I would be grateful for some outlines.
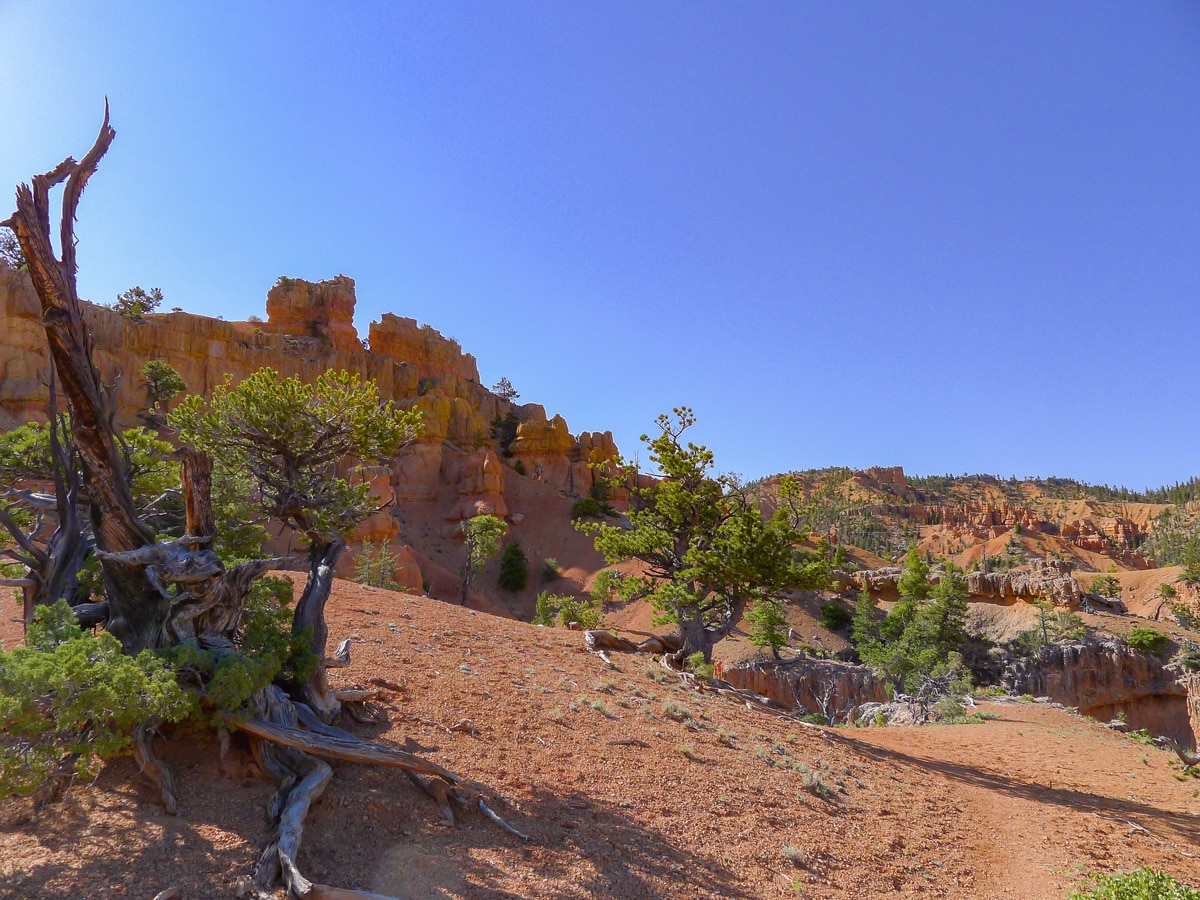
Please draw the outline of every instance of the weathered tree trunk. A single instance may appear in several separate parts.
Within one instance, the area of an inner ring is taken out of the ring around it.
[[[310,560],[308,577],[293,617],[293,633],[299,634],[304,628],[311,628],[310,648],[318,660],[313,672],[302,689],[305,702],[326,721],[330,721],[340,711],[340,703],[329,691],[325,662],[328,634],[324,611],[331,592],[335,566],[346,545],[340,538],[329,542],[313,542],[310,548]]]
[[[745,599],[735,598],[720,618],[718,624],[710,626],[704,624],[699,615],[688,618],[682,618],[679,623],[679,637],[683,643],[682,649],[674,657],[682,664],[688,657],[698,652],[703,653],[705,664],[711,663],[713,646],[721,640],[728,636],[744,613],[746,605]]]
[[[50,381],[49,441],[55,491],[52,503],[49,497],[32,491],[10,489],[6,496],[27,508],[36,509],[35,523],[27,535],[7,511],[0,509],[0,526],[9,532],[18,549],[4,551],[4,555],[23,563],[27,569],[26,577],[0,582],[5,586],[23,587],[23,621],[27,629],[37,606],[52,604],[60,599],[75,600],[77,577],[91,542],[78,516],[80,478],[75,448],[57,411],[57,396],[53,374]],[[55,530],[43,548],[35,544],[42,521],[41,513],[51,509],[57,517]]]
[[[33,178],[31,184],[17,187],[16,212],[4,224],[15,230],[40,302],[51,356],[71,419],[72,435],[84,470],[84,487],[89,497],[93,536],[100,549],[112,552],[132,551],[153,544],[153,534],[140,519],[135,509],[124,459],[116,442],[100,377],[92,359],[92,339],[85,324],[76,284],[76,251],[73,227],[80,196],[116,134],[111,127],[106,103],[104,121],[95,143],[80,163],[69,157],[50,172]],[[160,645],[168,604],[151,585],[143,570],[111,561],[103,565],[110,613],[108,628],[130,652]],[[60,228],[61,260],[55,256],[50,231],[49,190],[64,182]]]
[[[181,482],[184,496],[186,520],[185,535],[203,537],[215,536],[216,530],[211,498],[214,461],[211,456],[189,447],[184,447],[177,451],[176,455],[181,461]]]

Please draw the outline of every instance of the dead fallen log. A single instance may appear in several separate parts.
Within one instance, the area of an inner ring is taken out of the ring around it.
[[[296,728],[271,723],[255,718],[240,719],[225,717],[226,724],[260,739],[314,755],[351,762],[386,766],[440,777],[452,783],[461,781],[458,776],[436,764],[407,752],[379,745],[333,737]]]
[[[588,651],[595,652],[602,648],[630,652],[637,652],[638,646],[627,639],[619,637],[607,631],[596,629],[591,629],[584,632],[585,644]]]

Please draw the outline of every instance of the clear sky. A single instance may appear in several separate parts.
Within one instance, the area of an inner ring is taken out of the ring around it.
[[[118,138],[80,206],[80,292],[105,303],[131,284],[162,287],[167,305],[234,319],[264,313],[265,293],[280,274],[319,280],[342,272],[357,279],[359,331],[386,310],[429,323],[476,355],[485,384],[506,375],[528,400],[565,415],[573,431],[612,429],[627,455],[658,413],[686,403],[701,417],[695,436],[715,449],[718,467],[752,476],[825,465],[903,465],[909,472],[1061,475],[1140,488],[1200,474],[1200,6],[1194,2],[788,3],[101,3],[0,0],[0,186],[11,186],[91,146],[108,95]]]

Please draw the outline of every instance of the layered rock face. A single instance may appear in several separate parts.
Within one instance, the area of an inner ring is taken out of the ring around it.
[[[1005,670],[1003,685],[1013,693],[1049,697],[1057,702],[1078,708],[1081,713],[1106,722],[1124,713],[1130,729],[1147,728],[1153,734],[1165,734],[1186,745],[1193,739],[1188,706],[1188,689],[1177,668],[1136,650],[1121,641],[1106,640],[1044,648],[1036,658],[1014,660]]]
[[[1084,595],[1079,583],[1070,573],[1070,566],[1064,561],[1049,559],[1034,559],[1029,568],[987,573],[977,572],[967,573],[966,580],[969,594],[974,597],[1000,602],[1013,602],[1018,599],[1030,600],[1044,598],[1058,605],[1077,606]],[[839,571],[831,573],[834,580],[852,584],[860,590],[865,586],[874,591],[895,588],[904,570],[896,565],[848,573]],[[935,567],[930,569],[929,580],[935,584],[940,581],[942,569]]]
[[[312,338],[346,352],[355,352],[363,349],[352,321],[356,301],[354,280],[341,275],[316,284],[297,279],[281,278],[268,293],[266,304],[271,330],[283,334]]]
[[[139,424],[149,405],[138,371],[150,359],[164,359],[181,374],[190,392],[206,395],[227,379],[236,382],[265,366],[310,382],[329,369],[345,369],[377,384],[382,399],[423,413],[423,435],[387,465],[372,471],[372,489],[381,504],[393,499],[399,504],[444,502],[447,495],[454,498],[440,514],[450,531],[464,518],[484,512],[506,517],[505,477],[518,477],[491,449],[492,421],[513,414],[519,422],[513,453],[530,475],[561,489],[586,494],[593,482],[589,463],[617,456],[611,433],[572,435],[561,415],[549,419],[538,405],[517,406],[480,386],[477,362],[456,343],[425,324],[389,313],[370,325],[366,346],[353,325],[356,297],[354,280],[341,275],[320,283],[282,277],[267,293],[267,322],[228,322],[181,312],[152,314],[139,323],[104,307],[85,303],[85,316],[94,337],[94,359],[106,383],[113,383],[117,422],[124,427]],[[46,421],[50,365],[39,302],[27,275],[0,266],[0,429],[31,420]],[[390,545],[404,586],[419,591],[423,582],[416,554],[398,539],[398,520],[386,510],[372,516],[356,531],[355,540]],[[353,560],[346,558],[341,574],[353,571]]]
[[[886,686],[868,667],[832,660],[801,657],[784,661],[764,661],[728,668],[722,666],[713,674],[735,686],[753,691],[787,707],[813,713],[836,715],[839,722],[849,720],[855,709],[865,703],[882,703],[888,700]]]

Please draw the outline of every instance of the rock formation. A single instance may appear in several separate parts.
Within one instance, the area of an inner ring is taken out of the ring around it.
[[[728,668],[722,666],[713,674],[736,687],[748,689],[790,708],[826,715],[836,715],[839,722],[847,721],[853,710],[865,703],[886,701],[888,697],[886,686],[868,667],[832,660],[802,656],[784,661],[764,660]]]
[[[1034,559],[1028,568],[986,573],[972,572],[965,575],[970,596],[1003,603],[1044,598],[1058,605],[1075,607],[1079,604],[1084,595],[1077,580],[1070,575],[1070,565],[1062,561]],[[848,573],[836,570],[832,574],[833,580],[854,585],[859,590],[866,586],[873,591],[895,588],[904,570],[896,565]],[[936,584],[941,580],[942,568],[935,566],[930,569],[929,580]]]
[[[1200,674],[1192,674],[1186,679],[1187,701],[1187,708],[1190,725],[1193,735],[1193,747],[1200,752]]]
[[[1138,651],[1119,640],[1102,640],[1044,648],[1035,658],[1014,659],[1005,670],[1002,683],[1012,693],[1046,696],[1059,703],[1077,708],[1082,714],[1106,722],[1123,713],[1130,729],[1147,728],[1153,734],[1164,734],[1186,745],[1193,738],[1188,709],[1188,690],[1177,667]]]
[[[353,323],[356,298],[354,280],[341,275],[318,283],[282,277],[267,294],[268,321],[229,322],[180,312],[153,314],[138,322],[106,307],[86,303],[85,317],[95,339],[95,360],[104,380],[111,385],[119,425],[140,425],[148,405],[138,371],[149,359],[162,358],[178,371],[192,392],[206,395],[228,378],[235,382],[265,366],[309,382],[328,369],[345,369],[377,384],[382,398],[423,412],[423,435],[396,458],[371,473],[373,491],[382,505],[392,500],[398,506],[381,510],[359,526],[354,540],[389,544],[404,587],[419,592],[423,582],[419,561],[423,556],[400,539],[396,513],[409,504],[448,504],[437,516],[454,532],[460,519],[483,512],[506,517],[505,478],[519,478],[510,465],[520,460],[527,474],[561,490],[584,495],[592,488],[593,476],[589,465],[618,455],[610,432],[572,435],[562,416],[549,417],[538,404],[515,405],[482,387],[475,359],[430,326],[389,313],[371,324],[365,346]],[[0,428],[7,429],[27,420],[46,420],[50,366],[38,300],[26,273],[0,268]],[[509,466],[492,448],[492,422],[512,414],[519,423]],[[340,574],[353,573],[353,559],[347,555]]]

